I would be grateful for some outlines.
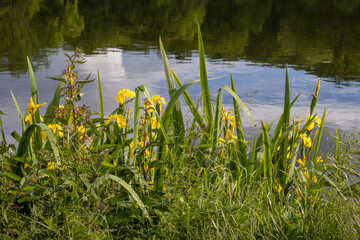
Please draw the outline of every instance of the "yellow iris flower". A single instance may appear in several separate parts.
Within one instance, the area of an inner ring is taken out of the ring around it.
[[[49,124],[48,127],[52,130],[53,134],[57,134],[60,138],[63,138],[64,134],[62,130],[63,130],[61,126],[57,124]]]
[[[315,122],[316,120],[316,124],[320,126],[321,122],[321,119],[315,116],[312,122],[308,125],[307,130],[311,131],[314,127],[315,126]],[[306,119],[306,120],[305,124],[309,122],[308,121],[312,118],[314,117],[310,115],[308,115]]]
[[[135,93],[132,91],[127,89],[123,89],[121,90],[120,90],[116,96],[116,101],[117,99],[118,103],[123,104],[125,101],[125,97],[135,98],[133,97],[135,97]]]
[[[302,138],[305,146],[307,147],[311,147],[312,145],[311,138],[307,136],[308,135],[304,133],[300,135],[300,138]]]
[[[30,97],[29,106],[28,104],[27,111],[29,111],[32,116],[36,110],[37,109],[44,105],[46,105],[46,103],[40,104],[35,105],[32,99],[32,97]]]
[[[159,95],[155,95],[151,97],[151,101],[155,106],[159,106],[161,111],[162,104],[166,105],[166,103],[165,98],[159,96]],[[151,112],[153,111],[153,109],[152,105],[148,99],[146,99],[144,103],[145,108]]]
[[[124,116],[123,116],[119,114],[114,114],[116,115],[111,115],[105,120],[105,124],[108,125],[110,121],[110,119],[114,119],[117,124],[120,128],[125,128],[127,123],[127,122]]]

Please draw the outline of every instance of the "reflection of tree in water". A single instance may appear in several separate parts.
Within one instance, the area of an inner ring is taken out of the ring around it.
[[[0,30],[4,36],[0,43],[0,54],[8,53],[8,57],[0,57],[1,68],[7,68],[11,70],[26,69],[26,54],[37,60],[43,62],[47,59],[39,57],[39,48],[47,48],[56,49],[65,43],[64,48],[72,49],[76,46],[84,49],[86,53],[92,53],[100,48],[120,47],[126,50],[142,51],[146,53],[149,49],[158,47],[158,36],[161,36],[168,52],[175,54],[177,58],[189,57],[197,47],[197,22],[201,25],[204,37],[205,46],[208,57],[216,59],[236,60],[240,58],[252,61],[277,65],[288,63],[303,69],[312,71],[321,76],[335,76],[343,78],[350,76],[360,76],[360,49],[359,45],[360,27],[360,0],[336,0],[332,1],[320,0],[309,1],[305,0],[290,1],[284,0],[224,0],[220,1],[208,0],[152,0],[144,1],[122,0],[106,0],[102,1],[92,0],[6,0],[0,3]]]
[[[79,15],[78,6],[78,1],[56,1],[34,0],[6,0],[0,4],[0,30],[2,34],[2,38],[0,42],[0,53],[7,52],[7,58],[1,58],[0,63],[1,68],[6,68],[10,71],[23,70],[27,70],[26,56],[32,57],[36,69],[36,64],[49,64],[47,61],[47,56],[43,56],[39,54],[39,48],[53,48],[57,49],[61,43],[71,38],[80,36],[81,32],[84,28],[84,19]]]

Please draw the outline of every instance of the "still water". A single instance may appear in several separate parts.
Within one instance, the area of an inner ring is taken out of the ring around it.
[[[108,0],[104,1],[88,0],[1,0],[0,5],[0,110],[8,115],[2,116],[7,136],[12,130],[21,128],[10,92],[12,90],[22,110],[25,111],[30,95],[30,90],[26,59],[28,55],[34,68],[38,86],[40,103],[49,102],[58,83],[46,77],[58,77],[66,66],[64,53],[71,54],[76,46],[84,51],[87,62],[78,68],[82,77],[92,71],[94,78],[98,69],[102,80],[105,108],[107,115],[116,107],[115,96],[119,89],[126,88],[132,89],[141,84],[146,85],[151,94],[158,94],[167,97],[167,92],[162,62],[159,52],[158,40],[161,36],[172,67],[183,83],[199,78],[197,47],[197,22],[202,28],[209,78],[222,77],[208,83],[214,97],[219,87],[230,84],[230,72],[233,76],[238,95],[247,102],[254,118],[269,121],[276,119],[282,110],[285,67],[288,63],[292,98],[302,92],[292,111],[296,118],[306,117],[318,77],[322,80],[317,109],[320,115],[327,106],[326,127],[331,130],[338,128],[343,131],[358,131],[360,115],[360,36],[360,0],[177,0]],[[97,83],[85,86],[83,98],[94,110],[98,110]],[[200,97],[200,85],[194,85],[188,91],[195,100]],[[224,103],[231,106],[231,96],[225,96]],[[245,120],[245,127],[251,126],[250,122]]]

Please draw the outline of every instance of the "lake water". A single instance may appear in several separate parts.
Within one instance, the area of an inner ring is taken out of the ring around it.
[[[0,4],[0,82],[0,110],[8,114],[2,117],[7,136],[13,129],[20,129],[20,122],[10,92],[12,90],[22,110],[25,111],[30,95],[29,77],[27,71],[26,55],[30,58],[34,68],[39,91],[39,103],[49,102],[58,83],[46,77],[58,77],[67,65],[64,53],[71,54],[74,48],[78,47],[84,51],[87,62],[78,69],[83,77],[92,71],[95,78],[98,68],[102,80],[105,110],[108,115],[117,105],[115,98],[117,91],[123,88],[133,89],[140,84],[146,85],[151,94],[159,94],[168,98],[158,40],[161,36],[172,67],[183,83],[199,78],[197,47],[197,22],[201,26],[207,59],[208,77],[222,77],[209,82],[213,98],[219,88],[225,84],[230,85],[230,72],[233,76],[238,95],[247,102],[258,124],[259,119],[270,121],[278,117],[282,110],[285,67],[288,63],[292,98],[302,93],[291,112],[298,118],[305,118],[309,112],[309,107],[318,77],[322,80],[316,111],[321,114],[327,106],[326,127],[331,130],[337,128],[343,131],[359,131],[360,106],[360,0],[220,0],[216,1],[206,0],[150,0],[146,1],[122,0],[96,1],[92,0],[4,0]],[[98,106],[97,83],[86,85],[84,100],[96,110]],[[188,91],[195,100],[200,97],[200,85],[194,85]],[[225,94],[224,103],[230,107],[232,102],[231,97]],[[247,128],[252,125],[246,119],[244,123]]]

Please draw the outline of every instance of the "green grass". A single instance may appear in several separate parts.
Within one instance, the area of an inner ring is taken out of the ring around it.
[[[162,96],[150,96],[145,86],[139,86],[133,91],[122,89],[114,100],[114,111],[106,117],[104,111],[100,75],[97,75],[99,94],[99,113],[93,113],[86,104],[81,103],[82,87],[94,81],[88,76],[85,80],[79,79],[75,71],[76,66],[84,62],[80,51],[76,50],[73,56],[69,56],[69,65],[61,77],[51,79],[60,81],[52,101],[47,105],[46,116],[40,117],[36,79],[29,61],[29,67],[32,101],[24,115],[13,97],[23,127],[20,134],[14,131],[12,135],[17,142],[17,146],[7,144],[0,119],[2,138],[0,149],[0,230],[0,236],[5,239],[235,239],[355,239],[360,237],[359,172],[359,135],[347,136],[333,135],[334,154],[330,151],[325,155],[321,155],[320,142],[323,133],[326,114],[326,108],[320,119],[316,112],[316,105],[320,82],[315,89],[307,120],[296,120],[290,116],[290,108],[295,104],[299,95],[291,99],[288,71],[285,72],[284,109],[277,121],[256,125],[248,109],[236,92],[232,76],[229,80],[230,86],[223,85],[213,99],[209,93],[204,46],[199,28],[199,79],[183,84],[171,68],[160,39],[160,47],[170,99],[166,104]],[[254,123],[255,135],[246,139],[242,125],[241,112]],[[200,81],[202,97],[197,101],[192,100],[186,89]],[[193,117],[184,120],[179,99],[183,96]],[[223,108],[222,101],[224,94],[231,94],[233,101],[232,111]]]

